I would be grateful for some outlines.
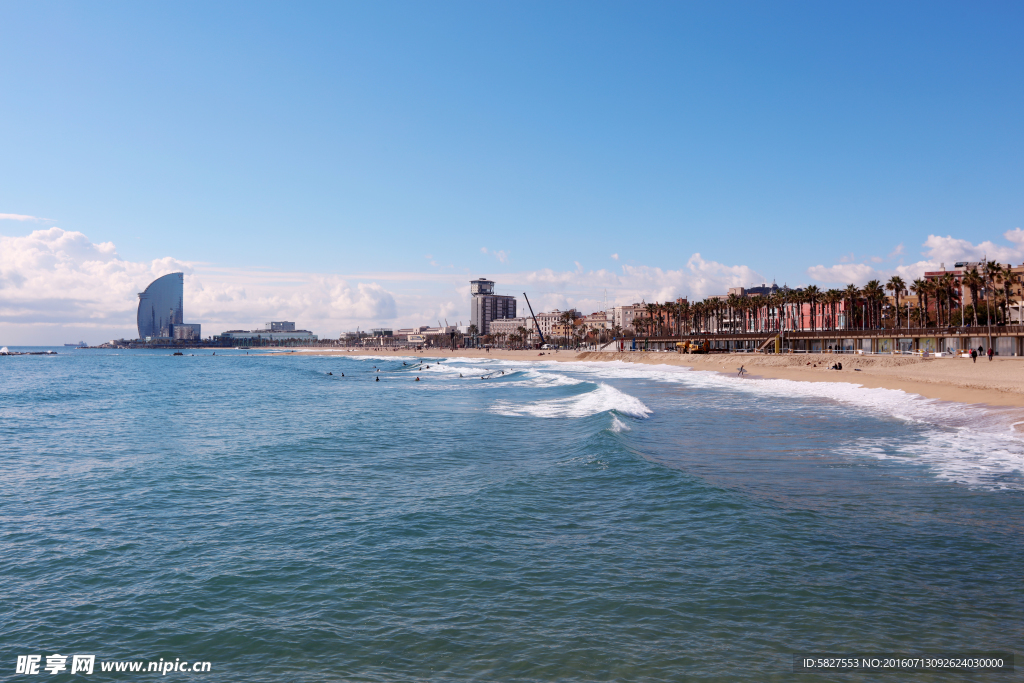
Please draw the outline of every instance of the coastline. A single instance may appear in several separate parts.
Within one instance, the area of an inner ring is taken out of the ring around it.
[[[748,370],[747,379],[782,379],[811,382],[845,382],[865,387],[899,390],[929,398],[965,404],[983,404],[1002,407],[1024,407],[1024,358],[1010,357],[979,360],[975,363],[965,358],[941,358],[925,359],[907,356],[862,356],[851,354],[788,354],[784,355],[736,354],[685,355],[661,352],[591,352],[516,350],[443,349],[388,351],[381,350],[300,348],[277,355],[358,356],[394,356],[433,358],[451,357],[488,358],[496,360],[574,362],[600,362],[617,361],[651,365],[670,365],[734,375],[741,364]],[[845,368],[840,371],[827,369],[838,360]]]

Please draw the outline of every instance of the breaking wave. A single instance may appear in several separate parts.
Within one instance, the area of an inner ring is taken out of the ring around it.
[[[547,400],[530,403],[514,403],[506,401],[497,401],[492,409],[495,413],[508,416],[528,416],[548,418],[557,418],[562,417],[579,418],[610,411],[636,418],[644,418],[651,414],[651,410],[638,399],[603,383],[599,383],[594,390],[571,397]]]

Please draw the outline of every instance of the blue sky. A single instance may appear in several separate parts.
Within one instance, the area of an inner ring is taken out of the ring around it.
[[[401,324],[429,314],[469,317],[460,284],[467,273],[534,288],[552,304],[595,305],[611,282],[610,297],[707,294],[730,279],[759,277],[797,285],[814,281],[809,267],[843,280],[845,263],[881,272],[946,255],[924,246],[931,237],[947,237],[970,248],[989,239],[1016,254],[1003,235],[1022,225],[1024,174],[1024,41],[1024,6],[1019,3],[627,3],[623,2],[133,3],[0,3],[0,213],[41,219],[0,220],[0,237],[21,238],[50,227],[84,234],[92,245],[113,244],[119,260],[140,265],[167,258],[205,277],[209,288],[256,286],[266,273],[299,281],[317,277],[384,288],[396,301],[368,315]],[[698,275],[659,289],[657,273],[686,269],[694,255],[725,268],[705,283]],[[0,327],[59,322],[35,313],[25,292],[19,314],[0,311]],[[641,285],[623,285],[624,266],[653,274]],[[343,328],[365,318],[338,312],[330,319]]]

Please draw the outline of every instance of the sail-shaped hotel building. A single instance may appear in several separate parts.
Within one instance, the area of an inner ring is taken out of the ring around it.
[[[183,273],[178,272],[165,275],[153,281],[143,292],[139,293],[139,303],[137,315],[137,324],[140,341],[159,338],[192,340],[200,338],[200,324],[183,324]]]

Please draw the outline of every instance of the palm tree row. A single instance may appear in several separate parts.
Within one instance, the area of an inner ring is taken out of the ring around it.
[[[691,303],[685,301],[645,304],[642,315],[633,320],[633,329],[640,336],[673,337],[721,332],[768,333],[780,331],[882,329],[889,327],[898,329],[908,325],[946,327],[958,324],[985,324],[987,317],[979,323],[978,310],[982,292],[985,298],[985,311],[1001,311],[1003,321],[1008,319],[1012,286],[1020,280],[1009,268],[990,261],[979,271],[976,267],[965,274],[962,285],[971,292],[971,321],[961,319],[966,310],[960,296],[960,284],[951,272],[934,279],[916,279],[908,286],[900,276],[894,276],[883,285],[879,280],[868,281],[862,289],[852,284],[842,289],[821,290],[815,284],[801,290],[782,289],[768,296],[741,297],[734,294]],[[918,299],[914,306],[904,305],[902,297],[912,292]],[[888,305],[886,291],[890,292],[894,303]],[[993,308],[989,300],[993,295],[996,300]]]

